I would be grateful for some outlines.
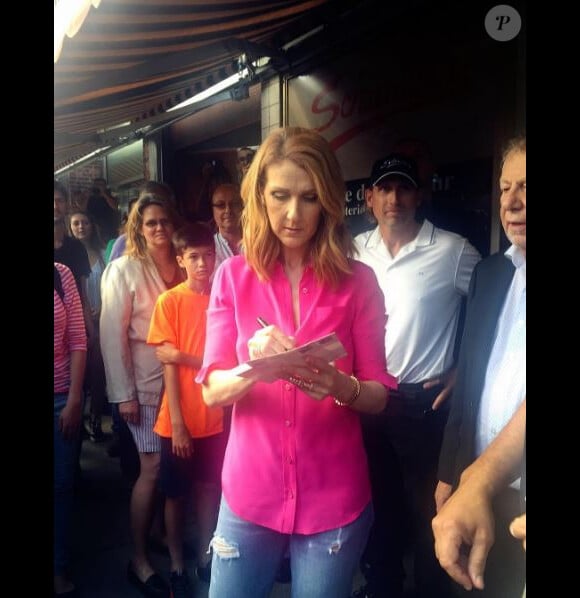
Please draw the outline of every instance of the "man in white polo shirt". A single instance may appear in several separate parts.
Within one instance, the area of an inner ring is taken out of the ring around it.
[[[449,406],[447,401],[454,380],[456,339],[463,299],[467,294],[471,274],[480,257],[476,249],[463,237],[436,227],[427,220],[417,219],[421,185],[414,160],[402,154],[390,154],[373,165],[366,198],[368,207],[377,221],[376,228],[355,237],[359,260],[373,268],[385,298],[387,317],[385,343],[388,372],[397,377],[399,389],[393,393],[384,413],[373,420],[365,418],[363,425],[372,477],[376,523],[367,548],[363,570],[367,578],[367,586],[359,592],[359,596],[398,596],[402,590],[402,551],[409,548],[413,557],[414,582],[420,596],[435,598],[447,596],[448,580],[443,576],[434,554],[431,521],[435,513],[433,493],[436,483],[437,462]],[[404,481],[405,494],[397,499],[397,465]],[[389,442],[396,453],[394,460]],[[405,521],[408,528],[399,527]]]

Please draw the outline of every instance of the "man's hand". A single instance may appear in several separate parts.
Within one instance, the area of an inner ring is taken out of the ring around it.
[[[423,388],[426,389],[432,388],[440,384],[445,385],[441,391],[437,396],[434,401],[431,408],[435,411],[448,399],[456,382],[457,372],[456,368],[453,368],[441,377],[429,380],[423,384]]]
[[[442,567],[453,579],[467,590],[484,588],[483,577],[487,556],[495,538],[494,521],[491,505],[491,499],[475,484],[460,486],[442,506],[432,523],[435,540],[435,553]]]
[[[448,500],[452,493],[452,488],[451,484],[439,481],[436,487],[435,493],[434,497],[436,506],[436,512],[438,513],[443,505]]]
[[[516,538],[522,540],[523,549],[526,550],[526,512],[520,516],[514,519],[510,524],[509,529],[511,534]]]

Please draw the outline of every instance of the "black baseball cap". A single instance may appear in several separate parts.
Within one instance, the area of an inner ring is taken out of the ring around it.
[[[409,180],[416,189],[420,186],[416,163],[414,160],[401,154],[391,154],[376,161],[373,165],[369,182],[371,187],[378,184],[383,179],[392,176],[398,176]]]

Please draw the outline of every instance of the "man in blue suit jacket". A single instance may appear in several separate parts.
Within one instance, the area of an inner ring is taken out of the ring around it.
[[[439,481],[435,494],[438,511],[458,484],[462,473],[485,449],[510,419],[526,396],[526,157],[526,142],[523,136],[512,141],[504,152],[500,182],[500,214],[503,228],[511,244],[507,251],[482,260],[476,267],[472,276],[467,301],[465,327],[459,356],[457,381],[453,392],[451,408],[440,454],[438,475]],[[485,589],[478,595],[499,598],[521,596],[525,581],[525,556],[519,544],[509,536],[508,523],[521,512],[518,480],[497,497],[494,506],[497,533],[496,542],[490,552],[486,566]]]

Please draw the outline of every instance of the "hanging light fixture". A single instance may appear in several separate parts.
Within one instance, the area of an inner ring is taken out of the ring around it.
[[[237,84],[241,81],[246,81],[254,77],[256,71],[256,67],[261,67],[266,65],[270,62],[270,57],[262,57],[250,63],[245,53],[237,59],[238,72],[220,81],[211,85],[204,90],[198,91],[198,81],[195,85],[196,94],[189,98],[168,109],[167,112],[171,112],[202,101]],[[225,70],[221,69],[219,74],[225,74]]]
[[[55,0],[54,13],[54,63],[56,64],[60,56],[65,35],[71,38],[78,32],[89,12],[91,6],[98,8],[102,0]]]

